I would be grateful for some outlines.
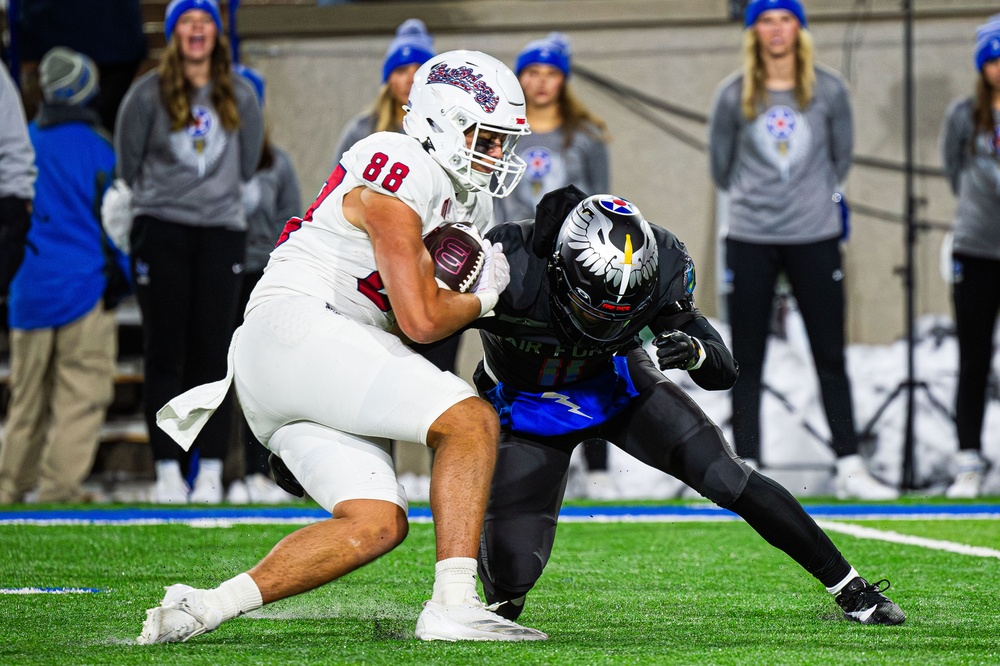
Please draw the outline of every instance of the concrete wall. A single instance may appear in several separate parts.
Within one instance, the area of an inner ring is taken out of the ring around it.
[[[665,0],[660,2],[577,0],[482,0],[478,2],[396,2],[333,6],[248,7],[240,11],[244,60],[262,71],[268,80],[267,113],[274,141],[291,152],[308,205],[330,171],[338,136],[349,119],[369,105],[378,88],[385,48],[396,25],[410,15],[423,18],[436,36],[438,49],[475,48],[511,63],[520,47],[551,29],[563,29],[573,40],[575,64],[656,98],[707,114],[716,84],[738,66],[741,25],[728,22],[726,1]],[[706,133],[703,124],[652,110],[653,122],[630,111],[624,100],[578,75],[570,79],[580,96],[608,122],[612,136],[612,190],[634,201],[650,219],[675,231],[687,244],[699,269],[698,304],[710,315],[718,314],[715,196],[704,151],[674,138],[662,128],[663,120],[702,143]],[[820,61],[842,72],[852,88],[856,120],[856,155],[901,163],[903,159],[903,22],[896,2],[870,0],[856,13],[850,0],[829,0],[809,15]],[[914,32],[916,109],[915,163],[939,167],[937,143],[942,116],[953,97],[971,93],[973,81],[972,50],[974,28],[998,6],[958,0],[917,3]],[[849,336],[852,342],[889,342],[905,334],[905,300],[902,280],[897,273],[905,258],[904,226],[855,211],[846,257],[849,292]],[[847,185],[847,197],[862,207],[901,216],[904,209],[904,177],[900,172],[855,165]],[[950,312],[947,287],[939,276],[938,259],[942,230],[920,231],[915,260],[917,314]],[[948,222],[955,203],[943,178],[923,174],[914,179],[915,194],[927,202],[918,211],[918,218]]]

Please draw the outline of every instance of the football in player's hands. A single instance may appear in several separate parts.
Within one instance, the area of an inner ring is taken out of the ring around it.
[[[485,258],[481,236],[474,226],[462,223],[447,223],[436,228],[424,237],[424,243],[433,261],[436,281],[443,288],[459,292],[468,292],[475,283],[482,269]]]

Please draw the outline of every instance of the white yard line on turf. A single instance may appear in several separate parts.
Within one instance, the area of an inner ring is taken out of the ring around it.
[[[966,555],[1000,559],[1000,551],[990,548],[968,545],[949,541],[933,539],[902,534],[890,531],[824,520],[816,520],[817,524],[824,530],[842,533],[864,539],[869,539],[916,546]]]

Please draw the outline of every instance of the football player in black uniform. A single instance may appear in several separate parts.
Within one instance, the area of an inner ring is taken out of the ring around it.
[[[552,549],[572,451],[577,444],[591,438],[605,439],[641,461],[679,479],[715,503],[739,515],[769,543],[785,552],[830,590],[847,618],[867,624],[899,624],[905,620],[901,609],[882,594],[889,582],[867,583],[785,487],[745,466],[701,408],[659,370],[685,368],[698,385],[709,390],[728,390],[737,380],[737,364],[716,330],[694,305],[694,265],[684,246],[670,231],[650,225],[632,203],[609,195],[586,196],[572,185],[548,194],[537,207],[536,220],[499,225],[487,234],[489,241],[501,243],[511,268],[511,280],[492,316],[477,320],[486,354],[474,377],[478,390],[500,413],[502,435],[480,551],[480,575],[490,604],[500,602],[498,613],[513,620],[521,613],[526,596],[541,575]],[[647,325],[655,336],[659,369],[641,345],[638,334]]]

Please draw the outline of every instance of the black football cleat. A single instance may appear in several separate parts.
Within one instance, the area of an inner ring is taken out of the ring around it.
[[[846,619],[865,624],[898,625],[904,622],[905,617],[899,606],[882,594],[890,588],[889,580],[882,579],[873,584],[869,584],[864,578],[856,577],[847,584],[836,598],[836,602],[842,609]]]

